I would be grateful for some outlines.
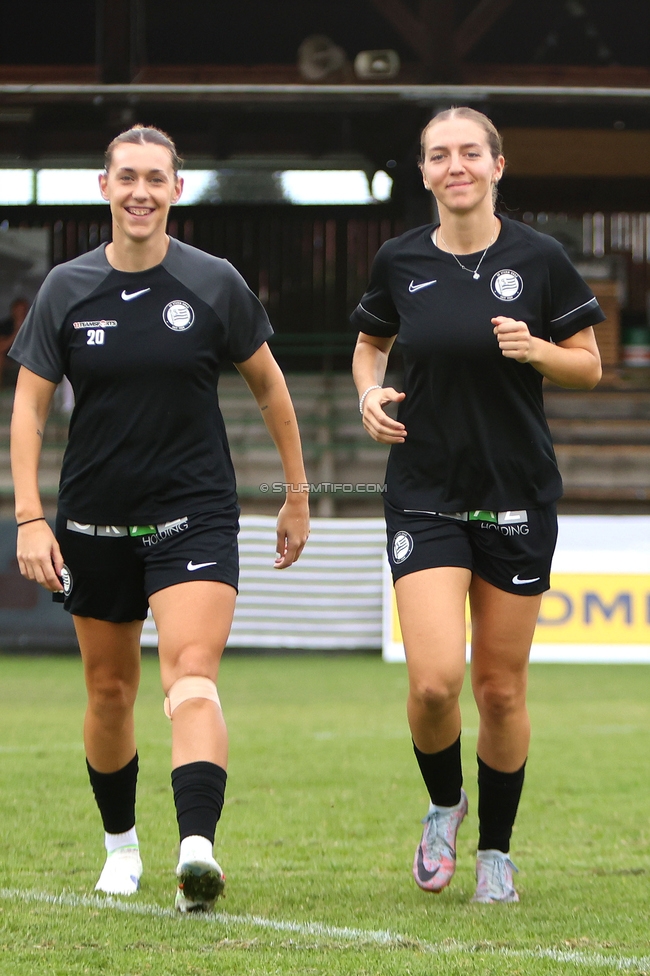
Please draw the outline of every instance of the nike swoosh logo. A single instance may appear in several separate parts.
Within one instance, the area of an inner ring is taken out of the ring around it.
[[[194,564],[191,559],[187,564],[187,571],[193,571],[213,565],[217,565],[216,561]]]
[[[520,579],[517,573],[512,579],[512,583],[517,585],[528,584],[536,582],[540,580],[540,577],[529,579]]]
[[[437,283],[437,279],[431,281],[415,284],[413,279],[409,285],[409,292],[414,293],[424,288],[426,288],[436,283]]]
[[[127,293],[126,290],[122,290],[121,297],[125,302],[131,301],[138,297],[151,291],[150,287],[131,293]]]
[[[418,849],[417,866],[418,876],[423,882],[427,882],[434,878],[439,869],[438,867],[431,871],[427,870],[424,864],[423,854],[421,844]]]

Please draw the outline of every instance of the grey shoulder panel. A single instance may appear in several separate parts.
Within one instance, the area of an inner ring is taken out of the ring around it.
[[[80,303],[92,293],[111,272],[113,268],[107,263],[103,246],[56,267],[50,272],[45,280],[43,288],[47,285],[47,297],[52,306],[53,314],[63,322],[67,314],[74,305]]]
[[[49,314],[60,330],[67,314],[74,306],[89,296],[112,270],[105,257],[102,247],[53,268],[46,277],[28,316],[42,312],[44,304],[47,304]]]
[[[10,350],[11,358],[52,382],[59,382],[63,374],[63,357],[59,342],[59,336],[66,317],[72,308],[89,296],[112,270],[105,257],[104,248],[100,247],[51,270],[40,289],[32,306]]]
[[[223,300],[224,288],[228,293],[234,286],[249,290],[245,281],[236,269],[225,259],[211,255],[199,249],[171,238],[168,251],[162,266],[172,275],[218,313],[219,299]]]
[[[239,273],[228,261],[213,256],[172,239],[163,264],[165,270],[211,308],[223,326],[224,342],[227,353],[232,362],[239,363],[246,361],[273,333],[264,307]]]

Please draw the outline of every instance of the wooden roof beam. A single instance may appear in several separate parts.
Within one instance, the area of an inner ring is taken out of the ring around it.
[[[457,70],[454,14],[455,0],[419,0],[418,15],[402,0],[372,0],[373,4],[399,35],[412,49],[425,69],[428,79],[451,82],[456,80]]]
[[[135,80],[138,72],[146,60],[144,25],[144,17],[145,7],[144,0],[96,0],[96,60],[99,80],[103,83],[108,84],[128,83]]]
[[[480,0],[467,16],[456,32],[456,46],[458,57],[462,59],[470,52],[493,25],[507,10],[512,4],[514,0]]]
[[[427,36],[429,52],[428,58],[425,62],[429,77],[433,80],[452,82],[459,79],[455,24],[455,0],[420,0],[420,19]]]
[[[457,60],[466,57],[488,31],[509,8],[515,0],[480,0],[456,30],[454,20],[454,0],[420,0],[418,14],[414,13],[404,0],[370,0],[375,7],[416,54],[421,63],[441,79],[450,80],[457,72]]]
[[[97,61],[99,78],[102,83],[127,83],[131,81],[130,66],[130,57],[131,7],[130,0],[97,0]]]
[[[424,64],[428,61],[430,48],[428,32],[418,16],[416,16],[403,0],[370,0],[373,4],[401,38],[407,43]]]

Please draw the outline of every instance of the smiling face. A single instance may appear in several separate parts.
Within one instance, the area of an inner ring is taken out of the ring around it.
[[[148,143],[144,145],[124,142],[117,145],[113,151],[109,171],[99,177],[101,194],[110,204],[113,221],[114,240],[120,239],[136,243],[151,242],[159,237],[164,238],[169,207],[180,199],[183,182],[174,172],[170,152],[164,146]]]
[[[429,126],[424,136],[424,152],[421,170],[425,187],[433,193],[439,205],[452,213],[461,214],[483,208],[493,210],[492,188],[502,175],[505,161],[503,156],[493,157],[484,128],[472,120],[460,117],[452,117]]]

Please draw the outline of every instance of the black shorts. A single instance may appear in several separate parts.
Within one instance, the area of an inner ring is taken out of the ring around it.
[[[435,513],[401,511],[384,501],[387,527],[388,556],[394,581],[406,575],[425,569],[450,566],[467,568],[494,586],[507,592],[524,595],[537,595],[549,589],[551,563],[557,539],[557,517],[555,504],[528,511]]]
[[[237,589],[239,571],[237,538],[239,509],[235,507],[222,512],[184,517],[157,525],[143,526],[98,526],[74,522],[59,513],[56,523],[56,534],[65,563],[62,579],[65,593],[53,595],[72,614],[113,622],[126,622],[145,619],[148,612],[148,597],[157,591],[176,584],[196,580],[208,580],[226,583]]]

